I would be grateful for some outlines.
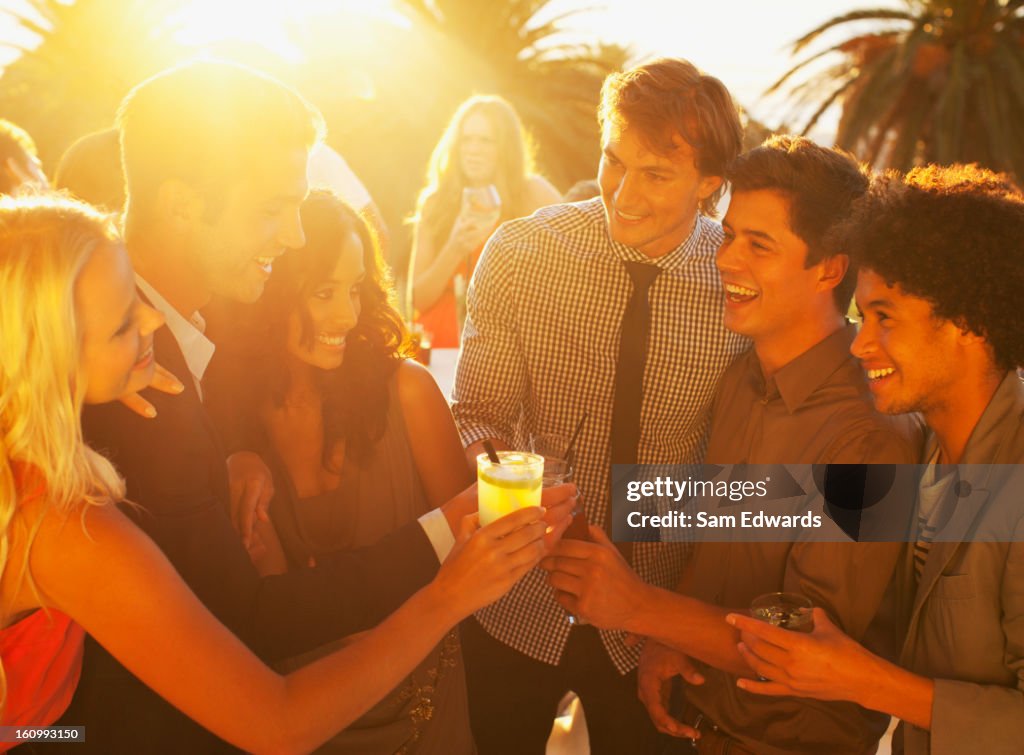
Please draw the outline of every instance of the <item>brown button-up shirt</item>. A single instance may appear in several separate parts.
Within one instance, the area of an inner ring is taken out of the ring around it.
[[[736,360],[722,377],[714,399],[707,462],[713,464],[915,463],[917,448],[909,428],[875,412],[861,367],[848,351],[857,331],[847,324],[766,379],[753,349]],[[875,616],[902,547],[900,543],[821,543],[797,542],[698,543],[680,589],[706,602],[745,612],[756,596],[777,591],[801,593],[828,612],[848,634],[861,641]],[[758,753],[868,753],[887,726],[887,718],[845,702],[835,703],[758,696],[735,687],[736,676],[708,667],[704,685],[687,687],[688,698],[711,720]]]

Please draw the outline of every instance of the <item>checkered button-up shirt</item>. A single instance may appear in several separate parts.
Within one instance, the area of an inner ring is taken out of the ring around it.
[[[534,433],[557,433],[569,437],[584,412],[590,413],[577,446],[575,478],[590,522],[603,527],[609,502],[610,449],[609,441],[620,324],[632,287],[623,262],[631,259],[663,268],[650,290],[651,332],[645,371],[638,463],[647,464],[687,464],[702,460],[711,399],[720,374],[748,342],[723,328],[723,289],[713,261],[723,235],[719,224],[699,214],[693,232],[680,247],[655,260],[609,239],[600,198],[586,202],[544,208],[528,218],[506,222],[487,243],[468,290],[468,314],[453,393],[453,410],[465,445],[487,438],[500,438],[514,448],[525,448]],[[534,569],[503,599],[477,613],[478,621],[497,639],[537,660],[557,665],[571,629],[541,569]],[[674,588],[686,555],[686,544],[637,544],[633,548],[633,567],[648,583]],[[640,651],[624,647],[621,633],[602,632],[602,641],[622,674],[635,667]]]

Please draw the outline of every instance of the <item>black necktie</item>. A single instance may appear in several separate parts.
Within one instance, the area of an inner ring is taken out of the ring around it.
[[[650,332],[649,288],[662,269],[650,264],[628,261],[623,263],[632,281],[633,290],[622,318],[614,391],[610,444],[612,469],[612,495],[614,500],[617,487],[625,483],[627,469],[620,467],[620,476],[615,474],[614,465],[636,465],[639,444],[644,375]],[[631,543],[620,543],[620,549],[626,556],[631,550]],[[614,531],[610,510],[606,525],[610,533]]]

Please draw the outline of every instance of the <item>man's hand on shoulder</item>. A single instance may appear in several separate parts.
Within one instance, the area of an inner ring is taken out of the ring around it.
[[[273,475],[261,457],[253,451],[240,451],[230,455],[227,459],[227,467],[230,490],[230,514],[233,525],[241,537],[247,549],[253,546],[253,529],[256,521],[269,522],[268,506],[274,494]]]

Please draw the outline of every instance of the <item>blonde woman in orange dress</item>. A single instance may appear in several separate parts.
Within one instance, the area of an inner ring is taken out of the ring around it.
[[[535,172],[531,147],[518,115],[510,103],[498,96],[473,96],[460,105],[445,130],[430,159],[426,185],[420,193],[415,213],[411,273],[413,306],[419,313],[418,321],[431,335],[434,348],[458,347],[461,327],[459,312],[465,289],[488,236],[505,220],[526,216],[541,207],[561,202],[560,194],[545,178]]]

